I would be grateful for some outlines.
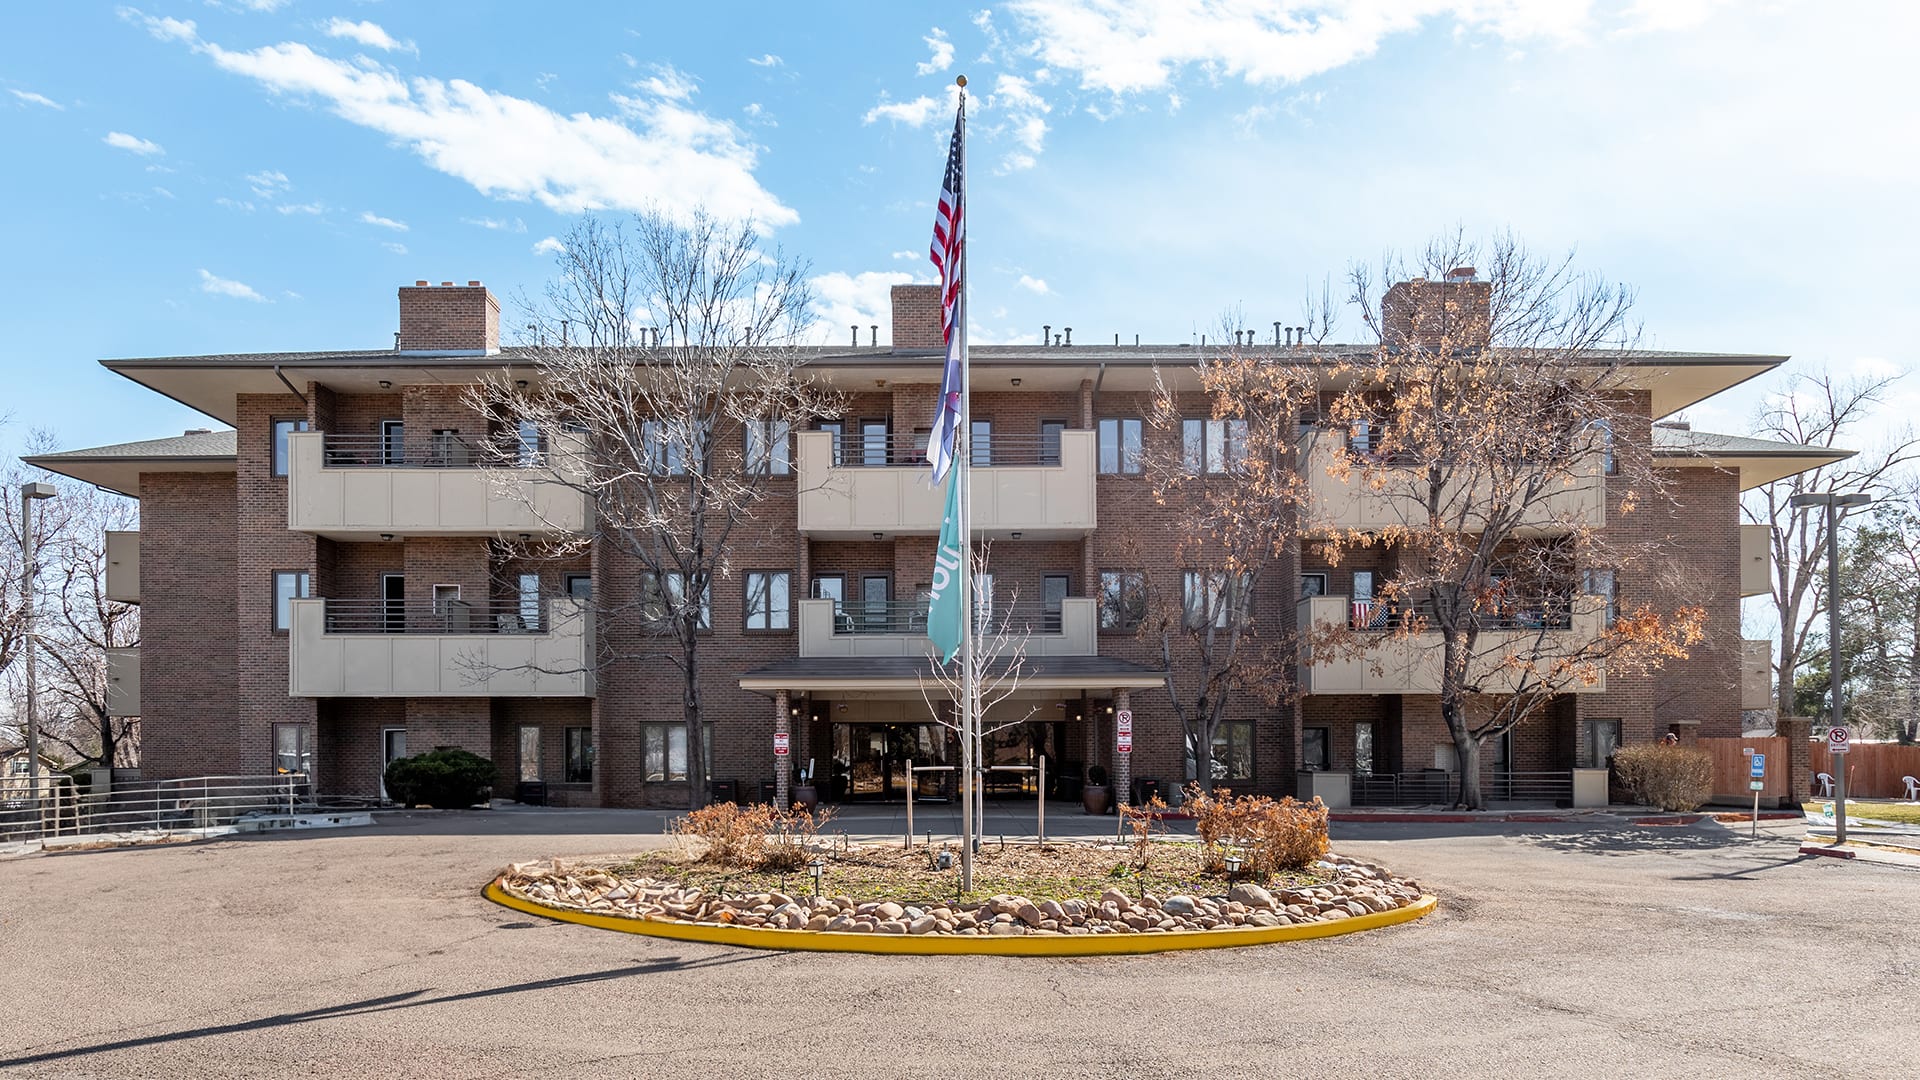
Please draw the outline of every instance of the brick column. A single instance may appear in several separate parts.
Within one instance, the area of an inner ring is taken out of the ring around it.
[[[1788,740],[1788,751],[1785,757],[1787,790],[1789,797],[1797,801],[1802,800],[1811,794],[1813,789],[1813,772],[1810,760],[1811,718],[1779,717],[1775,724],[1776,734]]]
[[[776,785],[775,806],[783,810],[791,806],[789,783],[790,771],[788,760],[777,754],[773,757]],[[775,734],[790,734],[789,695],[785,689],[774,694]]]
[[[1118,711],[1130,708],[1130,693],[1126,690],[1116,690],[1113,696],[1113,707],[1115,711],[1115,734],[1114,767],[1115,803],[1130,803],[1131,753],[1122,754],[1117,751],[1118,727]]]

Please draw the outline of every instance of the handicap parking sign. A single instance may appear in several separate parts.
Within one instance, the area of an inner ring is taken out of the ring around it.
[[[1760,753],[1756,753],[1751,756],[1750,771],[1750,777],[1757,779],[1764,778],[1766,774],[1765,770],[1766,756]]]

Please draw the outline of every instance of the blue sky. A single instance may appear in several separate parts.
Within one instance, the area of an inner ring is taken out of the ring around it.
[[[167,435],[204,420],[96,367],[101,356],[388,346],[401,282],[482,279],[502,293],[537,287],[553,267],[544,245],[590,207],[753,214],[779,246],[812,261],[825,327],[883,322],[887,285],[927,277],[926,249],[956,73],[974,90],[970,227],[976,342],[1033,340],[1042,323],[1073,326],[1079,339],[1187,340],[1234,303],[1257,325],[1295,321],[1310,284],[1457,226],[1476,234],[1505,229],[1636,287],[1650,346],[1783,353],[1850,373],[1906,369],[1920,312],[1907,267],[1920,247],[1914,109],[1920,4],[1692,0],[1023,0],[995,5],[515,4],[290,0],[144,0],[136,5],[6,3],[0,15],[0,210],[10,251],[0,266],[1,451],[15,453],[29,428],[49,427],[67,447]],[[1740,431],[1761,386],[1694,412],[1701,426]],[[1906,393],[1888,413],[1912,417],[1920,396]]]

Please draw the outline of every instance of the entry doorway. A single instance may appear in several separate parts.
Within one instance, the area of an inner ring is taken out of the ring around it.
[[[953,782],[951,773],[931,772],[908,775],[908,762],[917,767],[948,765],[946,729],[934,724],[870,724],[850,723],[834,725],[834,797],[847,802],[904,801],[909,783],[914,785],[915,799],[947,798]]]
[[[405,727],[387,727],[382,729],[382,766],[379,787],[382,800],[391,800],[384,779],[386,767],[395,761],[407,756],[407,733]]]

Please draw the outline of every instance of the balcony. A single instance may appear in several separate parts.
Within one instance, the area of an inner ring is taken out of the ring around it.
[[[1772,690],[1772,641],[1764,639],[1747,639],[1742,642],[1742,665],[1740,679],[1740,706],[1742,710],[1763,710],[1775,705]]]
[[[581,600],[557,597],[482,604],[450,602],[417,605],[374,600],[294,599],[290,640],[290,695],[297,697],[586,697],[595,694],[593,618]]]
[[[1384,605],[1356,605],[1343,595],[1304,598],[1298,605],[1298,627],[1303,636],[1341,626],[1379,637],[1363,654],[1331,656],[1321,663],[1301,662],[1298,673],[1302,691],[1311,694],[1439,694],[1444,644],[1437,632],[1392,638],[1398,616]],[[1516,655],[1564,655],[1603,635],[1605,600],[1595,595],[1550,599],[1531,607],[1519,606],[1479,633],[1471,676],[1492,692],[1510,692],[1515,676],[1501,676],[1497,671],[1504,657]],[[1575,682],[1562,690],[1568,693],[1592,693],[1605,691],[1604,675],[1590,685]]]
[[[113,717],[141,716],[141,667],[138,647],[105,648],[107,683],[107,713]]]
[[[136,605],[140,603],[140,535],[138,531],[106,531],[105,536],[105,573],[104,596],[110,601]]]
[[[830,599],[812,599],[799,601],[799,654],[802,658],[830,656],[898,656],[927,655],[931,647],[926,634],[927,604],[923,601],[847,605]],[[993,613],[990,625],[1026,635],[1025,649],[1028,656],[1097,656],[1097,601],[1090,598],[1066,598],[1057,613],[1023,607]]]
[[[1302,434],[1302,450],[1312,503],[1311,522],[1321,528],[1375,531],[1426,521],[1425,509],[1410,497],[1411,487],[1389,482],[1384,489],[1374,490],[1357,466],[1345,480],[1328,474],[1328,469],[1348,441],[1345,432],[1317,429]],[[1571,483],[1549,493],[1529,509],[1514,532],[1519,536],[1563,535],[1578,527],[1603,527],[1606,519],[1606,480],[1598,455]],[[1449,513],[1450,519],[1465,519],[1472,513]],[[1442,493],[1452,506],[1453,493]],[[1415,480],[1411,471],[1407,473],[1409,485]]]
[[[382,436],[297,432],[288,436],[288,528],[340,540],[373,540],[388,536],[463,536],[568,535],[586,531],[592,519],[588,498],[559,482],[557,471],[578,448],[523,452],[517,442],[465,441],[453,436],[408,440],[405,444]],[[513,468],[515,489],[503,489],[500,468]]]
[[[1765,524],[1741,524],[1740,529],[1740,563],[1741,597],[1771,594],[1772,588],[1771,535],[1772,526]]]
[[[838,448],[831,432],[804,432],[797,434],[798,528],[802,533],[829,539],[866,539],[875,534],[937,534],[942,522],[944,490],[928,485],[929,469],[912,439],[846,439]],[[1090,431],[1061,431],[1057,448],[1035,436],[994,435],[970,474],[972,533],[1000,537],[1019,531],[1027,539],[1083,537],[1095,527],[1095,434]]]

